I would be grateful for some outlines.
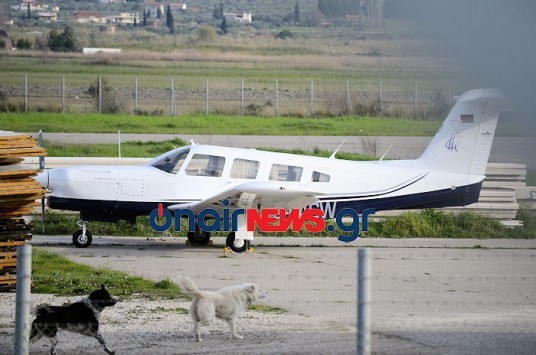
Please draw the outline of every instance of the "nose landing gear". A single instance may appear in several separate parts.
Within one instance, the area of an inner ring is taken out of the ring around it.
[[[87,221],[82,220],[78,220],[77,225],[82,228],[81,229],[76,231],[73,235],[73,243],[76,247],[81,248],[86,248],[90,246],[92,242],[92,235],[87,229]]]

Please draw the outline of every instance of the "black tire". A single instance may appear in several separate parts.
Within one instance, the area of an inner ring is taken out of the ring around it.
[[[73,243],[76,247],[81,248],[86,248],[90,246],[92,242],[92,234],[88,231],[86,229],[86,233],[85,238],[82,234],[82,230],[80,229],[73,234]]]
[[[201,231],[198,227],[195,232],[187,232],[187,236],[188,240],[191,244],[202,245],[206,245],[210,242],[211,236],[210,232]]]
[[[234,232],[230,232],[226,240],[226,244],[233,252],[240,253],[246,252],[249,249],[250,245],[250,241],[248,240],[244,240],[242,245],[237,245],[235,242],[235,234]]]

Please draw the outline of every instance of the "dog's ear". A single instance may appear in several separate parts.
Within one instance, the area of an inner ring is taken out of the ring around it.
[[[256,285],[252,284],[249,284],[247,288],[247,291],[251,293],[254,293],[256,289]]]
[[[105,285],[103,284],[101,284],[101,290],[106,290]]]

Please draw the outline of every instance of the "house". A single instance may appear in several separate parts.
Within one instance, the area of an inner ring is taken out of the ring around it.
[[[232,12],[230,13],[225,13],[223,14],[225,18],[228,23],[236,22],[241,23],[251,23],[252,21],[252,13],[250,12]]]
[[[113,15],[113,22],[117,23],[118,24],[131,25],[138,24],[140,23],[139,18],[139,14],[137,13],[121,13],[118,15]]]
[[[156,2],[149,2],[144,4],[144,10],[147,15],[149,18],[156,19],[159,13],[163,17],[165,13],[164,8],[164,4]]]
[[[38,21],[52,22],[56,22],[57,20],[57,13],[53,12],[41,12],[36,15]]]
[[[168,5],[170,10],[172,14],[177,14],[186,11],[187,7],[188,6],[184,3],[169,3]]]
[[[14,24],[14,23],[13,19],[6,17],[0,17],[0,25],[9,26]]]
[[[94,11],[77,11],[73,14],[76,20],[76,23],[106,23],[106,19],[105,16],[98,12]]]
[[[357,15],[346,15],[345,20],[345,24],[348,25],[356,25],[360,23],[361,21],[361,17]]]
[[[49,5],[40,3],[36,0],[22,0],[18,6],[17,7],[20,11],[25,12],[23,11],[28,11],[28,6],[31,12],[38,11],[44,11],[42,12],[49,10]]]

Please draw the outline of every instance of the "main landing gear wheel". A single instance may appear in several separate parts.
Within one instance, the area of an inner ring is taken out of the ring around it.
[[[234,232],[230,232],[226,240],[226,245],[234,252],[238,253],[242,253],[249,250],[250,246],[250,240],[235,239],[235,234]]]
[[[73,243],[76,247],[81,248],[86,248],[90,246],[92,242],[92,235],[87,229],[84,235],[82,228],[73,234]]]
[[[197,225],[196,228],[195,232],[190,232],[190,230],[187,234],[187,238],[188,240],[191,244],[200,245],[205,245],[209,244],[211,236],[210,232],[202,231],[200,229]]]

